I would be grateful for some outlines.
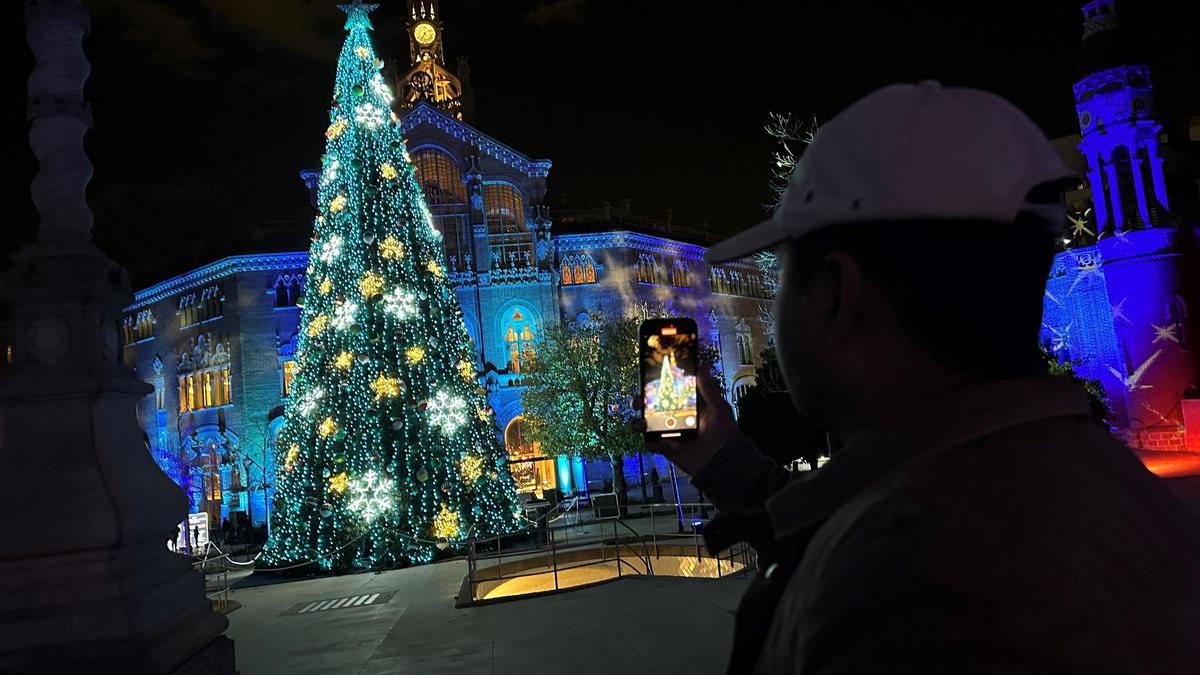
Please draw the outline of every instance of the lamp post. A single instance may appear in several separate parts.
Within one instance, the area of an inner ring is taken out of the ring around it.
[[[246,511],[251,531],[251,537],[253,536],[254,526],[252,511],[252,482],[250,478],[250,468],[254,463],[252,459],[247,455],[243,455],[242,463],[245,469],[246,475]]]

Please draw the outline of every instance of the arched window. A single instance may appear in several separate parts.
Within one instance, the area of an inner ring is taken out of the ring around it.
[[[485,217],[488,227],[489,234],[507,234],[527,232],[522,198],[516,189],[506,184],[490,184],[484,186]]]
[[[296,362],[292,359],[282,362],[282,392],[285,397],[290,394],[295,376],[295,370]]]
[[[584,269],[582,264],[577,260],[574,265],[574,277],[577,283],[584,283]]]
[[[691,288],[691,274],[686,262],[681,260],[674,260],[671,272],[671,285],[679,287]]]
[[[754,355],[751,332],[748,324],[743,320],[739,320],[735,327],[736,333],[736,340],[738,348],[740,361],[741,365],[752,365]]]
[[[205,372],[203,375],[203,407],[212,407],[214,399],[213,374],[212,372]]]
[[[506,320],[502,335],[508,358],[507,365],[510,372],[519,373],[532,367],[536,357],[536,335],[532,319],[519,309],[515,308]]]
[[[585,274],[584,283],[595,283],[597,278],[596,275],[596,265],[589,255],[585,267]]]
[[[523,416],[517,416],[505,428],[504,437],[506,449],[509,455],[509,468],[517,485],[518,492],[533,493],[541,499],[544,490],[556,488],[557,484],[554,460],[545,457],[538,443],[527,438]]]
[[[665,268],[654,255],[642,254],[639,256],[638,269],[638,281],[645,283],[666,285],[667,281]]]
[[[562,285],[572,285],[576,283],[573,274],[572,267],[569,261],[565,260],[563,261],[561,269]]]
[[[289,308],[297,306],[301,298],[304,279],[304,274],[286,274],[278,276],[274,286],[274,308]]]
[[[413,153],[411,157],[415,169],[416,179],[425,194],[427,202],[431,205],[466,203],[466,191],[458,165],[448,154],[435,149],[427,148]]]

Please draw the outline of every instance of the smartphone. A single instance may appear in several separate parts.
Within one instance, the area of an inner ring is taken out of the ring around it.
[[[646,422],[645,437],[649,440],[675,438],[684,440],[694,438],[698,430],[699,400],[696,379],[698,363],[698,329],[694,319],[682,318],[651,319],[642,323],[639,330],[640,379],[644,401],[643,415]]]

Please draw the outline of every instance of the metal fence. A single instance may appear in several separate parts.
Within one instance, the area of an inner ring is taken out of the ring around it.
[[[525,538],[497,537],[468,540],[467,552],[469,600],[459,604],[470,604],[485,600],[535,595],[627,576],[699,576],[716,579],[733,574],[743,575],[755,565],[754,551],[742,543],[714,557],[703,546],[702,533],[714,510],[711,504],[700,503],[627,505],[618,518],[615,509],[609,510],[577,498],[564,502],[532,519],[531,535]],[[517,590],[494,595],[505,582],[524,579]],[[682,573],[683,561],[688,563],[690,573]]]

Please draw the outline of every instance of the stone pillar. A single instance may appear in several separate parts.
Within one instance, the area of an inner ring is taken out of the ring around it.
[[[212,611],[203,580],[187,559],[166,550],[187,510],[184,494],[155,466],[136,418],[136,402],[152,390],[119,362],[121,309],[132,299],[127,274],[91,243],[92,215],[84,197],[92,169],[81,142],[90,125],[90,110],[82,91],[90,69],[81,47],[90,20],[78,0],[26,0],[26,35],[37,62],[28,83],[30,142],[40,166],[31,192],[42,217],[37,240],[15,256],[13,270],[0,287],[0,298],[9,307],[13,339],[13,361],[0,378],[0,628],[0,672],[234,673],[233,643],[222,635],[228,620]]]
[[[1136,145],[1131,144],[1127,147],[1129,152],[1130,162],[1130,168],[1134,180],[1135,194],[1139,213],[1144,227],[1153,227],[1148,208],[1142,174],[1141,162]]]
[[[1147,150],[1147,158],[1150,166],[1153,189],[1157,200],[1164,210],[1170,209],[1165,182],[1163,168],[1163,160],[1158,151],[1158,140],[1148,139],[1145,142]]]
[[[469,203],[469,225],[472,233],[473,243],[474,270],[476,274],[482,274],[488,272],[490,268],[490,249],[484,202],[482,174],[479,165],[479,156],[471,155],[466,158],[467,167],[464,173],[464,181],[466,185]]]
[[[1108,193],[1110,197],[1113,215],[1114,229],[1115,233],[1124,231],[1124,216],[1122,200],[1120,192],[1120,186],[1116,166],[1111,161],[1105,165],[1108,187]]]
[[[1100,159],[1098,155],[1091,155],[1089,159],[1088,179],[1092,194],[1098,233],[1104,232],[1108,222],[1107,200],[1105,196],[1105,189],[1100,167]]]

